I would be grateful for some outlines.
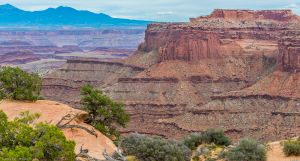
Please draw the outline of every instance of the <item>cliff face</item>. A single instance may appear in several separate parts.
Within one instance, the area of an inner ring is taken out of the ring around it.
[[[145,45],[139,49],[146,51],[157,50],[159,53],[159,61],[174,60],[199,61],[197,60],[208,58],[214,58],[218,59],[228,55],[239,55],[244,54],[247,49],[243,48],[243,45],[250,48],[252,44],[256,45],[260,48],[269,47],[269,51],[264,52],[274,52],[276,49],[276,40],[280,37],[278,31],[265,31],[263,30],[255,32],[250,30],[246,31],[231,30],[211,31],[207,31],[199,29],[172,28],[172,26],[167,26],[165,30],[164,25],[154,25],[149,27],[146,32]],[[240,44],[239,39],[244,39],[244,44]],[[155,27],[161,28],[156,30]],[[266,44],[266,40],[269,42]]]
[[[207,58],[218,58],[225,57],[229,55],[244,55],[250,52],[246,49],[252,48],[252,51],[258,54],[262,52],[260,49],[265,47],[266,48],[277,45],[277,40],[282,36],[282,32],[290,29],[299,28],[299,18],[289,10],[265,11],[237,10],[215,10],[211,15],[194,19],[191,19],[190,23],[166,24],[155,24],[149,25],[146,32],[145,43],[140,46],[140,50],[145,51],[158,50],[160,61],[171,60],[179,60],[196,61]],[[267,50],[264,50],[264,54],[266,54],[274,52],[275,48]],[[248,44],[240,44],[240,40],[248,41]]]
[[[130,77],[143,70],[143,68],[130,65],[126,65],[122,63],[118,62],[107,62],[98,60],[82,59],[75,59],[73,60],[68,60],[66,64],[62,68],[55,71],[50,74],[46,75],[43,79],[43,84],[42,95],[48,99],[55,100],[66,103],[78,108],[80,107],[79,103],[80,97],[80,90],[83,85],[89,84],[95,87],[102,87],[109,86],[113,84],[121,77]]]
[[[197,18],[191,18],[191,21],[196,21],[200,19],[207,18],[207,19],[216,18],[228,19],[235,20],[245,20],[249,21],[263,20],[283,21],[289,21],[295,19],[297,19],[297,16],[293,14],[291,10],[264,10],[260,11],[246,10],[231,10],[215,9],[212,14],[208,16],[205,16]]]
[[[126,109],[131,115],[131,121],[126,129],[121,129],[123,133],[137,132],[175,138],[181,137],[189,133],[203,131],[209,128],[222,128],[234,138],[249,136],[264,140],[274,140],[293,136],[300,131],[296,122],[299,122],[299,97],[300,91],[299,86],[299,43],[297,39],[291,38],[293,32],[297,34],[300,29],[300,23],[297,16],[286,10],[272,11],[216,10],[212,15],[193,19],[188,23],[154,24],[148,26],[145,37],[145,42],[140,45],[138,51],[132,56],[121,63],[121,67],[115,68],[115,65],[108,65],[102,62],[95,66],[90,66],[91,71],[82,73],[83,77],[79,77],[78,81],[88,78],[94,81],[110,82],[108,83],[94,83],[96,87],[102,88],[110,97],[125,103]],[[73,84],[74,75],[80,76],[81,69],[89,63],[83,62],[76,68],[70,61],[67,67],[56,74],[55,81],[65,77],[64,84]],[[47,77],[43,87],[52,92],[58,91],[54,88],[58,83],[54,81],[47,83]],[[68,101],[78,94],[78,87],[73,95],[64,99]],[[73,70],[74,74],[63,74],[66,69]],[[117,74],[111,71],[125,71]]]
[[[280,41],[279,49],[281,54],[279,58],[280,58],[280,66],[279,68],[284,71],[296,72],[300,72],[300,38],[290,37],[289,37]]]

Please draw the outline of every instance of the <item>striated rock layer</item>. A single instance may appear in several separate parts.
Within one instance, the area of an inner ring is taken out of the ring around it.
[[[280,62],[279,68],[284,71],[295,72],[299,72],[300,70],[300,37],[296,38],[298,37],[292,36],[294,37],[289,37],[283,38],[280,42],[279,48],[280,52],[279,60]],[[290,32],[290,35],[298,34],[300,33]]]
[[[192,19],[190,23],[177,23],[155,24],[149,25],[146,31],[145,42],[140,45],[137,52],[126,60],[115,62],[88,61],[84,60],[68,61],[65,67],[47,76],[43,84],[43,93],[45,97],[69,103],[78,105],[79,95],[79,89],[83,84],[88,83],[104,90],[106,94],[117,100],[125,103],[126,109],[131,115],[131,121],[127,128],[120,130],[125,134],[132,132],[137,132],[175,138],[179,138],[189,133],[203,131],[209,128],[222,128],[234,138],[249,136],[264,140],[275,140],[294,136],[300,133],[300,128],[298,124],[300,116],[299,62],[299,41],[291,36],[300,34],[300,24],[299,17],[288,10],[264,11],[236,10],[215,10],[211,15]]]
[[[298,17],[297,16],[293,14],[291,10],[261,10],[257,11],[251,10],[231,10],[215,9],[212,14],[208,16],[204,16],[197,18],[190,18],[191,22],[196,22],[194,21],[200,20],[204,18],[210,19],[215,18],[219,18],[235,20],[251,21],[264,20],[283,21],[289,21],[294,19],[298,19]]]
[[[50,74],[46,75],[43,79],[43,84],[42,95],[46,98],[66,103],[78,108],[80,107],[79,103],[80,97],[80,88],[84,85],[89,84],[95,87],[104,86],[108,86],[114,84],[118,78],[123,77],[130,77],[143,70],[143,68],[125,64],[118,62],[108,62],[92,59],[83,59],[79,60],[75,59],[73,60],[68,60],[66,64],[60,69],[55,71]]]

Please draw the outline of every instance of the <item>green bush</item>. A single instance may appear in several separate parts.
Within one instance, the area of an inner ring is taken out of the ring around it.
[[[200,161],[200,160],[199,156],[194,156],[192,159],[192,161]]]
[[[210,129],[206,131],[202,134],[203,138],[202,138],[204,143],[215,143],[217,145],[226,145],[226,146],[230,144],[230,138],[225,135],[223,130],[219,129]]]
[[[194,150],[203,142],[202,135],[201,133],[194,133],[192,134],[191,134],[185,137],[182,141],[182,143],[188,147],[192,150]]]
[[[48,161],[56,161],[58,160],[71,161],[75,160],[75,152],[74,154],[75,143],[72,141],[67,141],[63,133],[57,127],[41,123],[34,126],[29,124],[33,122],[40,115],[36,114],[32,115],[27,112],[22,113],[20,117],[15,119],[14,121],[8,121],[6,116],[1,110],[0,113],[0,160],[16,160],[21,159],[32,160],[36,159]]]
[[[5,96],[3,89],[2,91],[0,87],[0,100],[4,99],[5,97]]]
[[[211,158],[206,158],[205,161],[217,161],[217,159]]]
[[[135,156],[141,161],[190,161],[191,157],[191,150],[183,144],[176,141],[169,140],[156,136],[147,136],[139,134],[131,134],[130,136],[124,139],[122,146],[125,155],[130,155]]]
[[[300,138],[299,136],[298,140],[291,140],[284,142],[284,144],[283,151],[286,156],[292,156],[292,155],[296,156],[300,156]]]
[[[226,146],[230,144],[230,139],[225,135],[223,130],[215,129],[210,129],[202,133],[194,133],[188,136],[187,136],[182,140],[183,144],[184,144],[192,150],[195,150],[197,147],[198,146],[203,143],[213,143],[217,145],[224,145]]]
[[[35,101],[39,98],[41,83],[41,78],[36,74],[30,74],[24,71],[17,67],[18,68],[8,67],[2,67],[4,68],[0,68],[0,99],[6,98],[16,100],[24,100]]]
[[[83,87],[82,86],[81,95],[82,95],[81,104],[86,111],[88,112],[89,116],[87,122],[89,123],[104,134],[109,137],[113,140],[118,140],[121,134],[117,131],[117,127],[120,126],[125,127],[126,123],[130,122],[129,121],[129,116],[125,111],[123,104],[121,103],[116,102],[109,98],[108,96],[104,95],[102,91],[95,89],[93,89],[91,85],[87,85]]]
[[[228,161],[265,161],[266,159],[266,149],[264,145],[260,144],[256,141],[251,139],[242,139],[236,147],[229,150],[226,154],[226,156],[225,156]]]

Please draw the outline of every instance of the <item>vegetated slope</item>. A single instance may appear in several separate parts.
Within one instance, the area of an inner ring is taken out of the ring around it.
[[[139,71],[133,72],[129,75],[119,75],[112,79],[100,78],[104,82],[112,82],[108,83],[92,84],[95,86],[104,89],[107,94],[116,100],[124,102],[127,110],[131,115],[131,121],[128,127],[122,130],[124,134],[136,131],[142,133],[160,135],[167,137],[180,138],[188,133],[204,131],[208,128],[223,128],[227,134],[234,138],[249,136],[264,140],[277,140],[290,137],[299,134],[300,129],[297,123],[300,119],[299,112],[299,60],[298,41],[294,42],[289,39],[294,35],[299,35],[300,25],[299,17],[288,10],[261,11],[241,10],[215,10],[211,15],[192,19],[190,23],[180,23],[152,24],[147,27],[145,38],[145,42],[141,44],[135,54],[122,62],[123,66],[113,72],[113,65],[99,66],[106,74],[123,71],[128,64],[141,67]],[[79,92],[78,88],[71,90],[67,88],[75,85],[73,76],[80,73],[79,69],[88,64],[83,62],[74,69],[74,62],[69,62],[62,70],[68,72],[63,75],[69,77],[61,84],[65,87],[62,93],[67,93],[73,90]],[[53,79],[50,83],[46,77],[43,89],[44,95],[48,96],[55,92],[61,76],[57,75],[54,77],[50,74]],[[89,69],[97,74],[98,67],[94,69],[92,65]],[[85,77],[97,81],[93,74]],[[71,100],[76,97],[66,98],[65,102]],[[80,85],[88,82],[83,80]],[[63,96],[58,92],[57,97]],[[63,71],[56,71],[62,75]],[[51,95],[50,99],[57,99]],[[76,81],[85,79],[80,78]]]
[[[7,115],[9,119],[13,119],[17,116],[22,112],[28,111],[31,113],[37,113],[41,114],[41,115],[37,122],[44,122],[56,125],[65,115],[69,114],[78,115],[76,119],[74,119],[69,125],[79,125],[85,127],[89,129],[95,129],[91,126],[83,123],[83,119],[86,114],[84,111],[74,109],[69,106],[59,103],[53,101],[41,100],[34,103],[25,102],[9,101],[5,100],[0,103],[0,110],[3,110]],[[81,147],[84,149],[88,149],[88,154],[93,157],[100,159],[104,159],[103,154],[104,150],[107,150],[108,153],[112,153],[117,149],[111,140],[99,132],[95,130],[96,136],[93,135],[82,129],[76,128],[67,128],[62,130],[67,138],[67,139],[74,140],[76,144],[75,150],[77,155],[80,151]],[[66,121],[62,122],[66,124]]]

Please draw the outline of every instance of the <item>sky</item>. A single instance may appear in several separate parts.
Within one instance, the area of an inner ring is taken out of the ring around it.
[[[46,9],[50,7],[67,6],[82,10],[87,10],[98,13],[104,13],[113,17],[155,21],[177,22],[188,21],[189,17],[196,17],[209,14],[214,9],[284,9],[291,9],[300,16],[300,0],[0,0],[0,4],[6,4],[8,3],[24,10],[33,11]]]

